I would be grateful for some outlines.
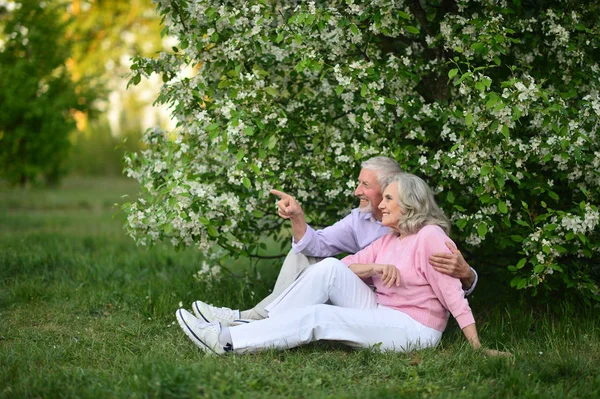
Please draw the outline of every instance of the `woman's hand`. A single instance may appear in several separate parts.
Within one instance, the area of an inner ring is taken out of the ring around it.
[[[484,356],[497,357],[513,357],[512,353],[497,350],[489,349],[482,349],[482,352]]]
[[[482,347],[479,340],[475,324],[471,324],[464,327],[462,330],[465,336],[473,349],[480,350],[483,355],[492,357],[514,357],[510,352],[505,352],[491,349],[483,348]]]
[[[400,284],[400,274],[398,269],[394,265],[388,264],[374,264],[373,270],[374,274],[372,275],[378,275],[382,280],[384,284],[387,288],[391,288],[394,284],[397,288]]]

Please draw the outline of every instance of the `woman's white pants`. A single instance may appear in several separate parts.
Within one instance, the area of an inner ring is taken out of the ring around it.
[[[269,318],[230,328],[234,352],[254,352],[271,348],[281,349],[294,347],[319,340],[332,340],[358,347],[378,347],[383,350],[406,351],[437,345],[443,333],[423,325],[400,311],[376,303],[376,293],[346,266],[337,259],[327,258],[309,268],[276,299],[267,307]]]

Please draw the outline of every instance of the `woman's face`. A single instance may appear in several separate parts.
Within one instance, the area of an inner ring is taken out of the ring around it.
[[[394,182],[387,186],[387,187],[384,191],[382,200],[378,207],[382,213],[382,225],[397,230],[399,219],[404,212],[398,203],[398,182]]]

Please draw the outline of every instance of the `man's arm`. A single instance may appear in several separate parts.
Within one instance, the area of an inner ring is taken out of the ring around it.
[[[308,256],[323,257],[334,256],[344,252],[355,253],[361,249],[355,239],[353,225],[353,213],[333,225],[320,230],[316,231],[307,224],[304,217],[304,213],[301,206],[292,196],[277,190],[271,190],[272,194],[277,195],[280,199],[277,204],[279,215],[285,219],[289,219],[292,223],[292,228],[293,240],[292,247],[296,253],[301,253]]]
[[[273,189],[269,192],[279,197],[280,199],[277,204],[279,216],[285,219],[290,219],[292,226],[292,232],[295,242],[299,242],[305,235],[307,228],[307,224],[304,215],[303,209],[293,196],[277,190]]]
[[[461,280],[463,290],[469,294],[474,290],[477,280],[477,275],[474,269],[471,268],[466,261],[459,250],[450,241],[446,241],[446,245],[452,253],[436,252],[429,259],[430,263],[437,271]]]

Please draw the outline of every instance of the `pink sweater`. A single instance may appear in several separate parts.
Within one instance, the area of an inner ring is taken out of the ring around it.
[[[345,257],[342,262],[348,266],[355,263],[366,264],[372,263],[396,265],[400,272],[400,286],[386,287],[379,276],[373,276],[373,282],[376,288],[378,303],[401,311],[422,324],[442,332],[446,327],[450,311],[461,328],[474,323],[474,318],[459,280],[436,271],[430,264],[428,258],[433,252],[450,252],[445,243],[449,238],[438,225],[429,225],[424,227],[417,233],[401,239],[393,233],[385,235],[354,255]]]

